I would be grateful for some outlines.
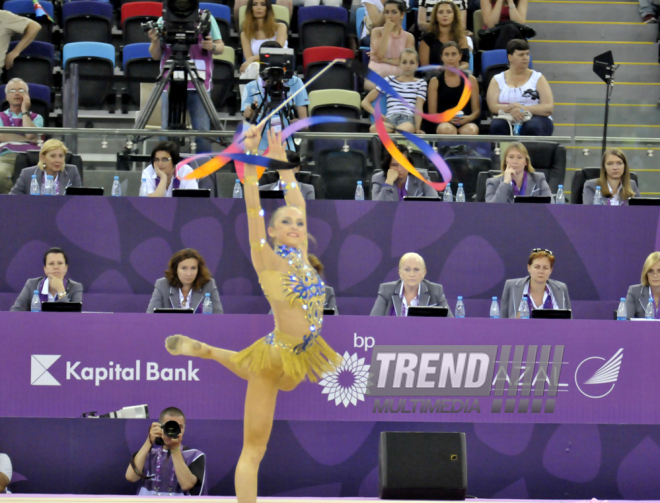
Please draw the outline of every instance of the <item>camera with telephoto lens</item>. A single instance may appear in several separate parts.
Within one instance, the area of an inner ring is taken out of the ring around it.
[[[181,428],[178,422],[173,420],[172,420],[160,425],[164,435],[170,438],[175,439],[181,434]],[[164,445],[164,442],[162,438],[156,438],[156,444],[160,445]]]
[[[188,46],[198,44],[200,35],[204,38],[210,33],[211,25],[211,11],[205,10],[200,13],[199,8],[199,0],[166,0],[163,4],[163,19],[162,36],[166,44],[184,44]]]
[[[272,102],[276,102],[283,101],[284,97],[285,89],[284,81],[292,78],[294,74],[294,53],[293,49],[287,49],[268,47],[261,47],[259,55],[260,59],[261,67],[260,75],[264,82],[265,86],[265,91]]]

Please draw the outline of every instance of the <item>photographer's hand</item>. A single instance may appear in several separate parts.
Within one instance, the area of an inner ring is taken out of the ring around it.
[[[212,39],[210,35],[209,35],[205,37],[205,38],[200,44],[202,49],[212,52],[213,50],[213,43]]]
[[[143,472],[145,463],[151,449],[156,439],[162,437],[162,429],[159,423],[153,422],[149,429],[147,438],[141,448],[135,455],[134,460],[135,468],[141,473]],[[128,481],[133,482],[140,481],[141,477],[129,463],[125,476]]]
[[[253,104],[256,106],[250,106],[245,109],[243,113],[244,117],[249,120],[251,119],[254,113],[254,111],[258,105],[257,101],[255,100]]]

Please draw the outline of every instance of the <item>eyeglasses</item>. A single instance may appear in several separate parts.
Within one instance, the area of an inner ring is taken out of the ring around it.
[[[532,248],[532,253],[544,252],[551,256],[555,256],[554,255],[552,251],[548,249],[534,248],[533,250]]]
[[[27,90],[21,88],[19,89],[6,90],[6,93],[9,94],[22,94],[27,93]]]
[[[649,270],[647,274],[647,275],[652,276],[656,276],[654,275],[660,276],[660,270]]]
[[[154,158],[154,162],[164,162],[166,163],[172,160],[172,158],[170,157],[166,157],[162,158]]]

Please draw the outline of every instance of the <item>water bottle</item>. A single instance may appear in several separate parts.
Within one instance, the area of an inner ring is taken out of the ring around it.
[[[119,181],[119,177],[115,176],[111,191],[111,195],[114,197],[118,197],[121,196],[121,187]]]
[[[31,303],[31,312],[41,312],[41,301],[38,290],[34,290],[34,291]]]
[[[459,182],[458,186],[458,190],[456,192],[456,202],[459,203],[464,203],[465,201],[465,191],[463,188],[463,184]]]
[[[565,204],[565,197],[563,189],[563,185],[558,185],[558,188],[555,199],[555,204]]]
[[[142,178],[139,193],[139,197],[144,197],[148,196],[146,180],[146,178]]]
[[[627,320],[627,311],[625,302],[625,298],[621,298],[620,303],[617,310],[617,320],[619,321],[623,321]]]
[[[358,180],[356,189],[355,194],[355,200],[357,201],[361,201],[365,200],[364,189],[361,180]]]
[[[462,296],[458,296],[455,311],[455,317],[458,318],[465,318],[465,307],[463,302],[463,298]]]
[[[515,136],[519,136],[520,134],[522,123],[523,122],[515,122],[514,121],[512,131],[513,129],[513,135]]]
[[[206,293],[205,296],[203,303],[203,311],[202,309],[203,314],[213,314],[213,308],[210,293]]]
[[[493,296],[491,305],[490,310],[490,318],[497,319],[501,318],[500,317],[500,311],[496,296]]]
[[[655,312],[653,300],[649,300],[645,309],[645,319],[655,319]]]
[[[235,182],[235,185],[233,191],[233,196],[231,197],[235,198],[242,199],[243,197],[242,189],[240,180],[238,178]]]
[[[528,296],[524,295],[522,299],[519,307],[520,319],[529,319],[530,317],[530,311],[528,301]]]
[[[43,194],[46,195],[54,195],[54,186],[53,177],[50,175],[46,175],[46,179],[44,183],[44,187]]]
[[[40,195],[40,189],[36,174],[31,176],[31,180],[30,189],[30,195]]]
[[[597,185],[593,201],[593,205],[602,205],[603,203],[601,189],[601,187]]]
[[[446,202],[453,202],[453,195],[451,187],[449,183],[448,183],[444,191],[443,196],[443,201]]]

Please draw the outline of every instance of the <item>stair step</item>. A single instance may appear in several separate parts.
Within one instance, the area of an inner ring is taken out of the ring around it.
[[[577,20],[600,21],[641,22],[637,3],[631,3],[627,5],[609,5],[605,7],[595,8],[596,6],[585,3],[563,4],[530,2],[527,16],[528,20],[540,20],[555,19],[560,16],[566,19]],[[532,23],[531,27],[536,27]]]
[[[640,24],[613,25],[598,23],[572,23],[540,21],[529,24],[536,32],[536,40],[551,40],[572,41],[576,39],[593,42],[597,41],[608,42],[612,40],[630,42],[655,42],[658,34],[658,25]]]
[[[600,80],[598,76],[592,70],[593,64],[583,64],[579,65],[567,64],[547,64],[534,62],[534,69],[543,73],[548,81],[591,81]],[[660,82],[660,65],[656,64],[650,65],[621,65],[616,72],[615,77],[616,81],[625,82],[648,83],[655,83]]]
[[[658,49],[657,44],[650,43],[630,44],[615,44],[611,42],[587,43],[564,43],[548,42],[531,39],[529,43],[534,60],[567,61],[590,61],[596,56],[610,50],[613,52],[615,61],[628,62],[658,62]]]
[[[602,135],[603,126],[601,120],[601,124],[590,124],[586,125],[582,124],[577,125],[573,124],[566,125],[566,123],[556,123],[554,129],[553,136],[598,136]],[[637,126],[631,127],[621,127],[614,124],[608,124],[608,137],[657,137],[660,132],[660,127]]]
[[[606,89],[605,84],[592,84],[558,83],[555,81],[549,81],[553,94],[555,103],[604,103]],[[655,85],[626,85],[616,84],[613,90],[612,98],[614,103],[631,102],[641,102],[642,96],[646,100],[650,100],[657,99],[660,93],[660,83]]]
[[[610,106],[609,113],[609,123],[614,124],[656,125],[660,125],[660,116],[656,105],[639,107],[631,106]],[[556,105],[552,116],[556,124],[573,123],[602,124],[604,119],[604,103],[603,106]],[[656,131],[657,136],[660,131]],[[602,100],[605,98],[603,93]]]

